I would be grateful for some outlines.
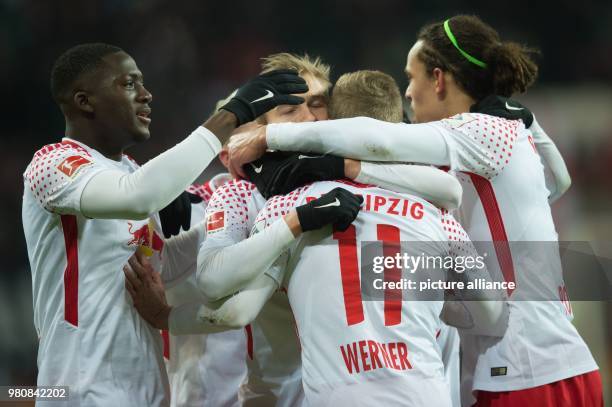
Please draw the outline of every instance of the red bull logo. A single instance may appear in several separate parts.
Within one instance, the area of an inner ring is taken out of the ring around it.
[[[128,222],[128,231],[133,237],[128,241],[127,246],[135,245],[140,246],[144,246],[156,251],[160,252],[163,248],[164,241],[160,237],[155,230],[151,230],[148,224],[145,224],[141,227],[133,231],[132,232],[133,224],[134,223]]]

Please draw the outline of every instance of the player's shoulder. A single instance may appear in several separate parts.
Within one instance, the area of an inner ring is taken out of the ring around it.
[[[87,157],[91,157],[91,155],[87,150],[87,149],[77,143],[70,140],[64,140],[60,142],[47,144],[43,146],[36,151],[33,156],[32,161],[43,160],[48,160],[52,158],[57,157],[68,154],[77,154],[82,155]]]
[[[440,120],[439,125],[449,130],[454,130],[471,136],[475,138],[486,138],[493,139],[492,142],[498,139],[515,139],[520,131],[524,126],[522,120],[513,120],[481,113],[469,113],[462,113]]]
[[[69,177],[73,177],[80,169],[93,163],[93,158],[89,152],[83,147],[77,143],[67,140],[61,142],[44,145],[35,152],[23,175],[25,179],[31,181],[38,176],[44,177],[47,173],[59,171]]]
[[[216,190],[232,180],[231,176],[226,173],[218,174],[209,180],[203,183],[195,183],[191,185],[187,188],[187,192],[197,195],[205,202],[211,201],[210,200]]]
[[[251,182],[244,180],[231,180],[224,183],[215,189],[209,200],[209,208],[227,208],[234,209],[237,207],[244,208],[252,198],[253,194],[257,193],[256,186]]]
[[[256,188],[255,184],[254,184],[247,180],[241,179],[234,179],[224,183],[217,188],[215,192],[220,193],[250,193]]]

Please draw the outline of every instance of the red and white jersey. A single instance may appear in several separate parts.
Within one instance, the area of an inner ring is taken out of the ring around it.
[[[284,281],[296,320],[302,349],[303,379],[307,405],[410,405],[447,406],[451,404],[450,391],[444,377],[444,368],[436,338],[441,322],[439,317],[444,300],[419,301],[411,297],[410,291],[386,292],[384,301],[365,300],[362,296],[362,281],[360,277],[361,242],[382,240],[384,256],[395,256],[401,241],[402,251],[415,242],[422,242],[423,254],[433,256],[454,255],[449,240],[467,240],[467,235],[448,213],[444,213],[425,200],[415,196],[400,194],[375,187],[341,181],[315,183],[298,189],[287,195],[271,198],[258,216],[257,228],[270,224],[293,208],[318,197],[339,186],[364,197],[364,203],[358,217],[345,232],[325,228],[302,235],[291,248]],[[391,279],[403,277],[400,269],[386,269],[395,274]]]
[[[240,405],[238,397],[239,389],[246,375],[246,341],[244,333],[238,329],[211,334],[175,335],[164,332],[168,341],[165,345],[164,354],[168,371],[172,406],[212,406],[227,407]],[[221,185],[231,179],[229,174],[219,174],[207,182],[190,186],[187,191],[200,196],[203,202],[192,205],[191,228],[204,220],[206,207],[215,190]],[[179,305],[192,301],[201,301],[201,291],[198,287],[195,272],[184,281],[166,290],[166,297],[170,305]]]
[[[154,329],[138,315],[125,288],[125,279],[122,268],[139,247],[146,246],[159,256],[163,246],[158,220],[135,220],[89,219],[82,215],[80,203],[82,191],[91,178],[101,171],[112,170],[132,173],[139,166],[125,155],[120,162],[108,159],[98,152],[76,141],[65,139],[60,143],[47,145],[36,152],[24,175],[23,224],[32,274],[34,322],[40,340],[38,355],[38,386],[69,386],[70,399],[66,405],[75,406],[109,405],[122,406],[132,405],[165,406],[169,404],[168,383],[162,356],[162,341],[159,331]]]
[[[299,342],[295,330],[295,326],[286,291],[278,290],[272,296],[252,323],[245,328],[248,377],[241,388],[240,397],[244,406],[271,405],[292,407],[301,405],[303,396]],[[258,213],[266,201],[253,184],[243,180],[235,180],[226,183],[215,191],[206,210],[207,236],[201,250],[226,247],[248,238]]]
[[[463,185],[463,202],[456,215],[474,242],[495,241],[495,250],[486,257],[486,264],[492,275],[501,275],[507,281],[514,281],[518,287],[510,293],[510,322],[508,331],[501,341],[462,340],[464,375],[465,379],[470,370],[474,371],[473,389],[493,391],[506,391],[535,387],[595,370],[597,366],[584,342],[570,321],[571,317],[556,243],[558,238],[551,214],[543,167],[530,131],[520,122],[482,114],[464,113],[429,125],[439,128],[446,142],[450,157],[450,168]],[[551,301],[526,301],[537,298]],[[533,242],[528,244],[514,242]]]

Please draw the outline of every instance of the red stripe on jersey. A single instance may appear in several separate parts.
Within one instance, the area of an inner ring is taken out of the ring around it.
[[[245,326],[245,330],[247,338],[247,356],[248,354],[249,359],[253,360],[253,341],[252,328],[250,324]]]
[[[333,231],[333,238],[338,241],[341,277],[347,324],[351,325],[359,323],[364,320],[364,313],[361,294],[360,280],[356,242],[356,230],[354,225],[350,225],[346,231]]]
[[[64,309],[64,317],[66,321],[75,326],[78,326],[78,246],[77,248],[78,233],[77,220],[75,215],[62,215],[61,220],[64,237],[67,262],[64,274],[64,294],[65,298]]]
[[[384,308],[385,326],[391,326],[401,323],[402,289],[385,289],[384,296]],[[400,231],[398,227],[390,225],[377,224],[377,239],[383,242],[383,256],[388,257],[394,257],[400,252]],[[384,269],[384,282],[400,282],[402,275],[401,270],[397,267],[393,267]]]
[[[503,275],[506,282],[515,282],[515,275],[512,257],[505,228],[502,217],[492,184],[485,178],[479,175],[472,173],[465,173],[469,175],[481,201],[490,230],[498,261]],[[512,295],[513,289],[508,288],[508,295]]]
[[[170,358],[170,346],[169,331],[167,330],[161,330],[161,334],[163,342],[163,355],[168,361]]]

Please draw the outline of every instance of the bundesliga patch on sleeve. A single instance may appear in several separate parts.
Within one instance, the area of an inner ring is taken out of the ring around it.
[[[225,211],[217,211],[212,213],[211,213],[207,220],[206,229],[208,233],[212,233],[220,231],[225,229]]]
[[[57,169],[72,179],[78,173],[80,169],[93,163],[85,157],[78,155],[68,157],[58,165]]]
[[[503,366],[505,367],[492,367],[491,370],[491,377],[499,376],[503,376],[507,375],[507,367]]]

